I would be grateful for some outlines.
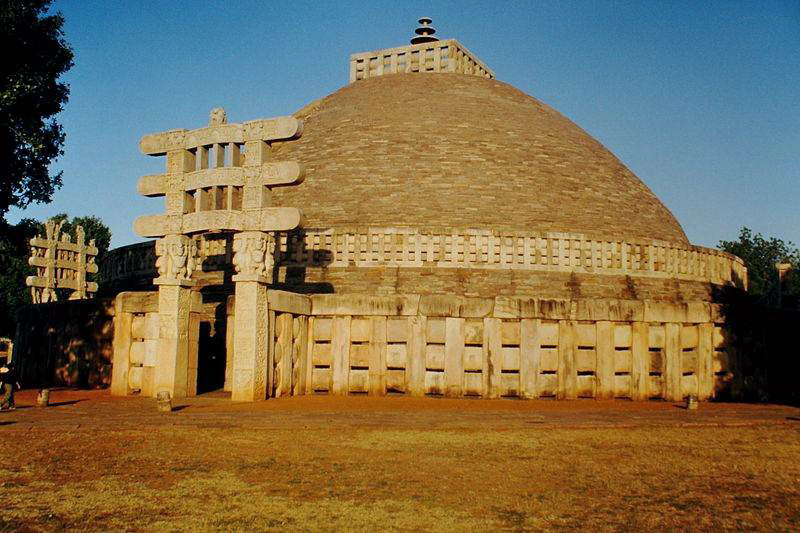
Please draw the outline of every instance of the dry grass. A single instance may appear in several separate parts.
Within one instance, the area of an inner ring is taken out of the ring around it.
[[[565,529],[800,529],[800,424],[741,427],[647,427],[566,429],[512,421],[500,428],[485,424],[480,416],[460,420],[458,428],[428,429],[443,414],[434,411],[376,427],[372,422],[360,427],[351,411],[343,424],[336,413],[317,414],[313,420],[275,416],[269,428],[249,429],[237,424],[234,412],[227,423],[196,421],[192,424],[143,423],[139,430],[132,418],[118,430],[89,424],[64,429],[0,427],[3,443],[0,530],[113,529],[183,531],[205,529],[244,530],[406,530]]]

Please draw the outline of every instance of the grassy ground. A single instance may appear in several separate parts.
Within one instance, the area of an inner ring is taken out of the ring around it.
[[[800,529],[800,418],[796,409],[702,406],[698,415],[663,404],[615,404],[468,401],[353,398],[289,399],[248,406],[217,399],[197,399],[171,415],[156,413],[153,400],[111,398],[105,393],[69,393],[81,397],[47,409],[26,408],[0,417],[0,437],[3,449],[0,470],[0,530],[118,529],[125,530],[295,530],[394,530],[661,529]]]

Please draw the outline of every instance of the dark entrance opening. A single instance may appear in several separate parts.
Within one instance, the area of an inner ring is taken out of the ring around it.
[[[201,321],[199,325],[197,383],[197,394],[201,394],[222,389],[225,383],[226,359],[226,318],[224,306],[222,304],[222,313],[217,312],[214,319]]]

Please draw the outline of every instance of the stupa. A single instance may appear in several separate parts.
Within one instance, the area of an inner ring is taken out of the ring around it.
[[[599,142],[554,109],[495,78],[494,72],[456,39],[438,40],[429,18],[422,18],[410,45],[354,54],[349,63],[350,84],[287,117],[228,125],[218,110],[208,127],[144,136],[140,147],[145,154],[167,156],[167,174],[141,178],[140,193],[166,197],[167,213],[136,222],[139,233],[161,240],[115,249],[102,269],[116,295],[113,393],[154,395],[163,390],[180,397],[220,385],[241,401],[312,392],[542,398],[709,398],[731,381],[732,367],[713,290],[724,285],[746,286],[747,271],[740,259],[720,251],[691,245],[677,220],[648,187]],[[180,273],[154,268],[180,263]]]

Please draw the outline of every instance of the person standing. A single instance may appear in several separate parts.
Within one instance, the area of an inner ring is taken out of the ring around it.
[[[13,363],[5,359],[0,368],[0,411],[10,411],[15,409],[14,398],[15,375]]]

